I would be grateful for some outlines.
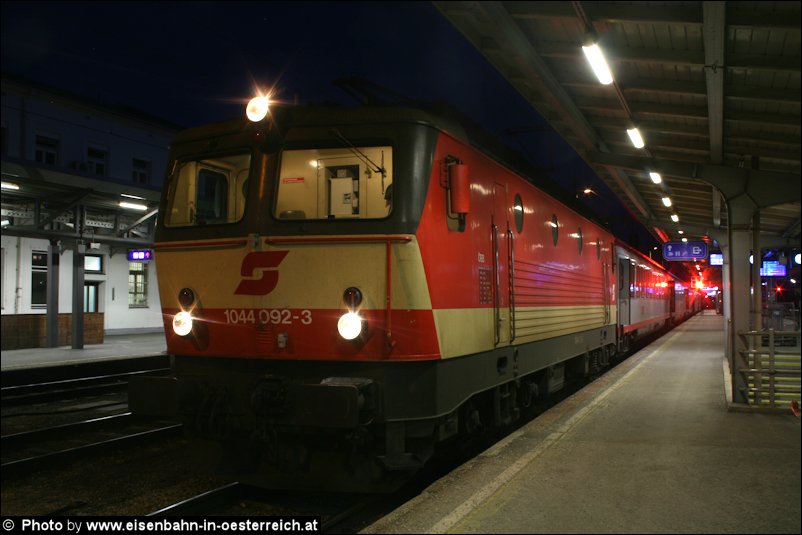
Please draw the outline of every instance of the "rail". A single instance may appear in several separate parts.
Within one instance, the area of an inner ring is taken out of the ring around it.
[[[740,355],[737,371],[743,376],[745,387],[741,390],[751,406],[776,408],[786,410],[790,408],[792,401],[800,399],[800,360],[800,331],[776,331],[771,328],[766,330],[738,332],[744,347],[750,348],[738,351]],[[778,349],[778,341],[782,341],[787,349]],[[787,346],[789,340],[794,340],[793,345]]]

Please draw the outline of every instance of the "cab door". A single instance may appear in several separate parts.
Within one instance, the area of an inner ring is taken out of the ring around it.
[[[630,325],[630,263],[628,259],[624,258],[618,258],[618,264],[619,282],[617,306],[618,314],[618,326]]]

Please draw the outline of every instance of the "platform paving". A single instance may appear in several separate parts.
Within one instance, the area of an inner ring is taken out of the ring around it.
[[[799,533],[802,497],[800,478],[800,420],[789,411],[783,414],[744,413],[728,410],[724,353],[724,318],[706,310],[623,362],[598,380],[426,489],[417,497],[360,533]]]
[[[0,367],[1,371],[77,364],[119,359],[127,359],[160,355],[166,353],[166,340],[163,332],[157,333],[138,333],[111,335],[105,335],[103,344],[89,344],[80,349],[74,349],[70,346],[65,346],[53,348],[33,348],[13,350],[5,350],[0,353]]]

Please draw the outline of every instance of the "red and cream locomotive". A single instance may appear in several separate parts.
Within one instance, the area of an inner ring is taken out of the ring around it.
[[[132,408],[149,413],[169,399],[192,435],[220,443],[227,456],[252,463],[253,475],[245,480],[281,487],[322,486],[320,473],[332,488],[375,489],[422,466],[437,443],[461,434],[511,422],[536,399],[561,388],[566,374],[588,374],[605,366],[635,337],[668,325],[685,313],[685,299],[676,297],[675,280],[656,263],[617,242],[608,231],[575,212],[487,152],[459,124],[417,110],[280,107],[263,116],[200,127],[183,132],[174,140],[154,246],[168,349],[174,360],[174,377],[158,383],[160,395],[146,382],[132,392]]]

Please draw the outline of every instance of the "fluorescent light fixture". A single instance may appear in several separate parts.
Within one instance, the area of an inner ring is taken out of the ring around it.
[[[147,210],[148,207],[146,205],[137,203],[131,203],[123,201],[119,202],[119,207],[130,209],[142,211]]]
[[[654,184],[658,184],[662,182],[662,178],[660,174],[655,172],[650,172],[649,175]]]
[[[603,53],[597,43],[592,45],[582,47],[584,53],[590,65],[601,84],[608,85],[613,82],[613,78],[603,54]]]
[[[0,185],[2,189],[11,190],[18,190],[20,189],[18,184],[4,181],[0,183]]]
[[[643,148],[645,144],[638,129],[637,128],[627,129],[627,133],[629,136],[633,145],[637,148]]]
[[[665,196],[661,199],[664,206],[668,207],[672,206],[672,202],[670,198],[667,196]]]
[[[678,222],[679,220],[679,218],[677,214],[673,214],[672,213],[671,218],[673,222]]]
[[[0,226],[1,226],[4,228],[9,225],[10,225],[10,220],[4,219],[0,222]]]
[[[124,197],[137,200],[147,200],[143,197],[129,194],[121,193],[121,197]]]

